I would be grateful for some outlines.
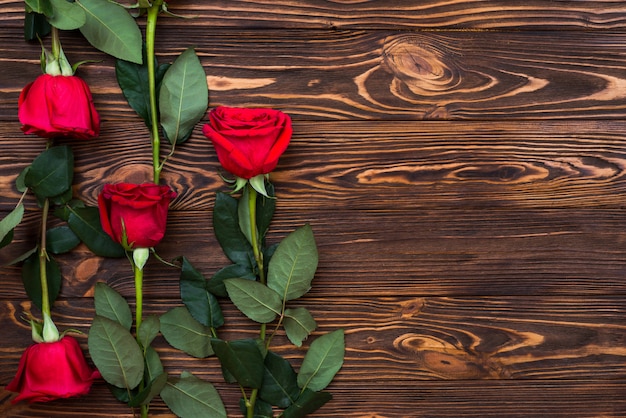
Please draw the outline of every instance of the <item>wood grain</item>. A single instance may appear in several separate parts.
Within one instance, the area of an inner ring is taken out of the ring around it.
[[[277,107],[302,120],[473,120],[624,119],[626,106],[626,78],[626,33],[566,31],[506,32],[407,32],[383,30],[369,31],[311,31],[301,30],[275,31],[211,29],[198,31],[193,25],[167,27],[196,48],[208,78],[212,105]],[[90,60],[96,61],[81,68],[80,73],[91,86],[97,107],[105,122],[122,117],[136,124],[138,119],[125,102],[116,83],[112,59],[94,50],[77,34],[67,34],[63,44],[71,61]],[[9,28],[3,43],[9,47],[1,63],[6,70],[4,94],[0,106],[0,120],[15,120],[15,106],[21,88],[39,74],[39,45],[9,42],[21,36],[19,28]],[[165,43],[159,50],[161,61],[170,62],[181,52],[181,47]]]
[[[623,4],[613,0],[563,1],[555,2],[548,0],[469,0],[460,1],[426,0],[417,3],[410,0],[391,0],[383,2],[375,2],[348,0],[308,0],[302,1],[242,0],[234,2],[212,2],[208,4],[190,0],[180,0],[170,6],[170,11],[195,18],[186,24],[202,27],[263,28],[281,29],[288,28],[322,28],[326,29],[357,28],[377,29],[382,28],[427,29],[438,28],[483,29],[521,28],[532,29],[562,28],[569,29],[623,29],[626,23]],[[23,14],[23,4],[17,0],[3,0],[0,4],[7,14],[4,19],[15,24],[20,24]],[[129,0],[120,3],[134,4]]]
[[[161,63],[173,60],[186,46],[194,46],[204,68],[211,92],[210,106],[271,106],[288,112],[294,120],[294,138],[271,178],[278,191],[277,211],[267,240],[274,243],[305,222],[312,224],[321,258],[311,292],[294,303],[312,310],[320,333],[344,327],[347,345],[346,362],[329,389],[334,399],[312,416],[344,418],[491,417],[617,418],[626,416],[626,210],[626,8],[623,1],[481,0],[297,1],[251,0],[223,1],[176,0],[170,8],[193,19],[159,18],[157,52]],[[115,80],[114,60],[90,47],[78,32],[63,32],[63,49],[72,62],[90,60],[77,71],[90,84],[103,124],[97,141],[64,140],[76,153],[75,195],[93,206],[104,182],[148,180],[151,171],[148,133],[124,99]],[[156,249],[165,260],[185,254],[207,278],[228,263],[213,235],[211,219],[216,190],[225,190],[215,152],[200,130],[205,118],[165,167],[163,179],[179,193],[171,207],[166,238]],[[5,216],[21,197],[14,184],[16,177],[45,147],[44,141],[21,134],[16,102],[23,86],[39,75],[40,44],[22,41],[23,1],[0,0],[0,218]],[[63,274],[63,288],[52,312],[58,326],[87,332],[93,313],[93,291],[96,281],[105,281],[133,302],[134,290],[127,260],[94,257],[83,245],[58,258]],[[26,214],[11,246],[0,250],[0,386],[12,379],[22,352],[30,343],[30,332],[20,316],[32,309],[23,289],[19,266],[4,265],[34,245],[39,211],[29,195]],[[127,407],[115,401],[102,381],[97,383],[88,397],[41,404],[10,404],[14,395],[0,388],[0,416],[15,418],[48,417],[132,417]],[[232,416],[238,416],[239,389],[224,383],[215,359],[194,359],[172,348],[159,336],[155,343],[170,374],[187,370],[215,384]],[[178,271],[150,259],[145,276],[146,314],[160,314],[180,304]],[[254,337],[258,328],[225,303],[227,326],[221,331],[224,338]],[[303,353],[279,334],[276,348],[299,366]],[[151,417],[174,417],[159,399],[152,406]],[[86,350],[86,334],[77,337]]]

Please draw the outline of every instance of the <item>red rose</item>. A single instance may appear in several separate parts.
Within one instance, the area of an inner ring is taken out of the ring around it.
[[[260,108],[252,109],[221,107],[221,106],[209,111],[210,123],[203,126],[203,132],[212,142],[216,150],[219,161],[226,170],[243,179],[249,179],[261,174],[266,174],[270,172],[276,167],[279,158],[286,149],[291,139],[292,129],[290,117],[281,111]]]
[[[150,248],[156,246],[162,239],[165,233],[169,202],[177,195],[167,186],[162,186],[154,184],[137,184],[119,183],[117,184],[106,184],[98,198],[98,203],[103,230],[116,241],[129,249],[140,248]]]
[[[16,403],[25,399],[31,402],[46,402],[61,398],[65,398],[87,394],[94,379],[99,378],[101,374],[96,370],[92,370],[88,365],[77,341],[72,336],[65,336],[58,341],[48,343],[44,342],[31,345],[23,354],[20,360],[18,371],[14,379],[6,386],[6,390],[20,393],[12,402]]]
[[[83,139],[88,139],[99,135],[100,121],[88,86],[82,79],[76,76],[68,76],[43,74],[23,89],[18,100],[18,114],[23,130],[26,134],[34,134],[46,138],[61,136]]]

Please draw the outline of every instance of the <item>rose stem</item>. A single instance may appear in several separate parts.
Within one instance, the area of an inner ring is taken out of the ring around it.
[[[156,87],[155,64],[155,48],[156,28],[157,18],[162,4],[162,0],[155,0],[149,8],[147,12],[146,35],[146,54],[148,73],[149,94],[150,100],[151,128],[152,156],[153,156],[153,182],[158,185],[160,181],[160,173],[162,169],[160,162],[160,141],[158,120],[157,107]]]
[[[135,315],[136,339],[143,352],[145,352],[145,347],[143,347],[140,340],[138,331],[142,323],[143,299],[143,294],[142,290],[143,286],[143,268],[139,268],[133,260],[132,263],[134,274],[136,301]],[[148,405],[141,404],[140,408],[141,418],[148,418]],[[144,389],[144,379],[140,383],[140,389]]]
[[[45,198],[42,211],[41,232],[39,254],[39,267],[42,296],[41,306],[44,317],[46,316],[51,317],[51,310],[49,296],[46,265],[47,259],[46,241],[47,221],[49,209],[49,199]]]
[[[263,259],[263,255],[259,248],[259,244],[256,217],[256,212],[257,192],[248,182],[247,186],[248,192],[248,202],[250,222],[250,237],[255,259],[259,273],[260,283],[265,284],[266,282]],[[247,418],[253,418],[254,414],[254,408],[258,391],[258,389],[253,389],[250,398],[246,401],[247,413]],[[262,323],[260,330],[260,339],[265,342],[266,334],[266,324]]]

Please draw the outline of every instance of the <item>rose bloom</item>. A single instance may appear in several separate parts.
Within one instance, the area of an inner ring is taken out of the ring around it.
[[[233,108],[220,106],[209,111],[210,124],[204,125],[203,132],[213,143],[219,160],[224,169],[238,177],[245,179],[249,179],[261,174],[266,174],[270,172],[276,167],[279,158],[286,149],[290,141],[292,133],[291,119],[288,115],[278,110],[259,108]]]
[[[85,81],[76,76],[70,76],[43,74],[23,89],[18,100],[18,116],[22,126],[22,131],[27,134],[33,134],[46,138],[61,136],[82,139],[89,139],[99,135],[100,119],[94,105],[91,93]]]
[[[98,197],[98,201],[101,223],[104,231],[114,240],[129,249],[140,248],[150,248],[156,246],[162,239],[165,233],[169,203],[177,194],[168,187],[149,183],[141,184],[117,183],[119,184],[106,184]]]
[[[97,370],[91,369],[88,365],[77,341],[72,336],[65,336],[58,341],[37,343],[27,348],[21,357],[17,373],[14,379],[6,386],[6,390],[20,393],[17,397],[13,399],[12,404],[24,400],[31,402],[48,402],[56,399],[84,395],[88,393],[94,379],[100,378],[100,374]]]

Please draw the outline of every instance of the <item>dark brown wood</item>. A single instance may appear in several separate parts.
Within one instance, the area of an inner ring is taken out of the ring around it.
[[[199,28],[194,25],[165,27],[176,31],[177,38],[194,45],[206,71],[211,91],[211,105],[250,106],[273,106],[286,111],[298,120],[485,120],[624,119],[626,106],[623,75],[626,71],[626,36],[625,32],[585,31],[454,31],[414,32],[383,30],[338,31],[310,30],[242,30],[233,35],[231,29]],[[79,34],[65,34],[64,44],[71,61],[90,60],[79,72],[90,84],[104,121],[123,118],[129,123],[136,123],[137,117],[125,102],[115,81],[114,61],[90,47]],[[37,62],[40,48],[36,43],[27,45],[10,41],[21,36],[21,27],[8,28],[3,43],[7,46],[5,68],[6,95],[0,103],[0,120],[15,120],[15,103],[26,80],[34,79],[40,72]],[[184,48],[173,42],[164,42],[159,51],[162,62],[172,61]],[[24,64],[24,56],[32,57],[28,66]]]
[[[316,334],[344,327],[347,345],[346,362],[329,389],[334,397],[314,417],[564,417],[626,417],[626,210],[626,8],[622,1],[489,0],[299,1],[250,0],[230,1],[176,0],[169,8],[194,19],[159,18],[157,50],[161,63],[173,60],[185,47],[195,46],[211,89],[210,106],[271,106],[288,112],[294,120],[294,138],[271,178],[278,192],[277,210],[268,239],[274,243],[305,222],[313,226],[321,261],[310,293],[295,303],[311,309],[319,325]],[[76,155],[75,195],[93,206],[104,182],[148,180],[151,165],[147,130],[126,103],[115,80],[113,59],[91,48],[78,32],[63,32],[63,48],[71,61],[92,60],[78,71],[90,85],[103,122],[101,136],[95,141],[67,141]],[[207,278],[228,263],[214,238],[211,221],[215,192],[226,190],[214,150],[201,131],[205,118],[165,167],[163,178],[179,194],[172,204],[166,239],[156,248],[165,260],[185,254]],[[46,146],[43,140],[23,135],[16,114],[20,89],[39,74],[40,44],[22,40],[23,1],[4,0],[0,4],[0,218],[5,216],[20,198],[14,179]],[[32,197],[26,197],[27,212],[11,246],[0,250],[0,386],[6,385],[14,375],[22,351],[30,344],[30,332],[20,316],[32,309],[21,284],[20,267],[4,265],[33,246],[39,214]],[[82,245],[71,253],[58,257],[65,281],[52,315],[59,326],[87,332],[93,313],[93,291],[96,281],[105,281],[133,301],[133,285],[127,260],[96,258]],[[101,381],[87,397],[36,405],[11,404],[12,394],[0,388],[0,417],[131,417],[128,408],[115,401]],[[169,374],[187,370],[215,384],[232,416],[238,416],[239,389],[224,383],[215,359],[195,359],[172,349],[160,336],[155,343]],[[160,314],[179,304],[178,271],[150,260],[145,275],[146,313]],[[258,328],[225,303],[227,323],[222,336],[255,336]],[[278,335],[276,348],[298,366],[303,353]],[[151,417],[174,417],[159,399],[152,406]],[[86,349],[86,336],[77,337]]]

